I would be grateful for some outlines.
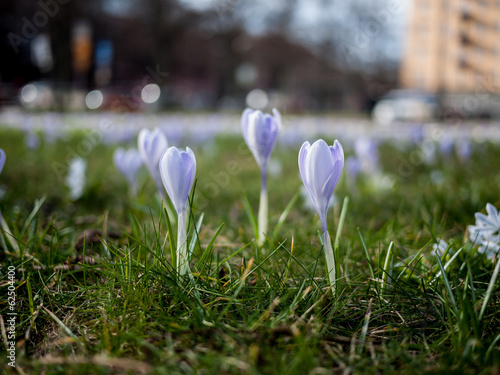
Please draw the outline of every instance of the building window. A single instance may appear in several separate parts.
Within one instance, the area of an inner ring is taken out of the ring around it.
[[[480,32],[481,32],[485,31],[487,27],[486,28],[486,24],[480,21],[477,21],[475,24],[475,29]]]

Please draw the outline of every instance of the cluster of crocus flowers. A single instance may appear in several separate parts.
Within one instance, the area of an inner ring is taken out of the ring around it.
[[[269,114],[265,114],[258,110],[254,110],[247,108],[242,115],[241,123],[243,135],[246,143],[256,160],[261,170],[261,191],[258,218],[258,235],[257,242],[259,246],[263,245],[267,231],[268,221],[268,206],[267,183],[267,167],[270,156],[275,146],[281,126],[281,114],[275,109],[273,109],[273,117]]]
[[[193,185],[196,173],[196,159],[192,150],[188,146],[185,151],[180,151],[175,147],[169,147],[163,154],[159,163],[159,169],[165,189],[173,204],[178,216],[178,226],[176,268],[179,274],[183,275],[189,272],[189,258],[187,250],[188,201],[189,195]]]
[[[298,160],[300,175],[307,190],[319,215],[322,227],[324,248],[327,266],[327,272],[332,290],[335,296],[336,270],[335,257],[327,227],[327,215],[329,204],[333,194],[334,189],[339,181],[343,168],[344,162],[344,156],[343,149],[340,143],[336,139],[333,146],[328,146],[324,140],[320,139],[312,144],[305,142],[300,149]]]

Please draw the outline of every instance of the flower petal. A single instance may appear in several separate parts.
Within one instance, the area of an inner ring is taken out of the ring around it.
[[[241,122],[244,139],[261,169],[265,169],[269,158],[275,146],[280,127],[279,122],[272,116],[268,114],[264,114],[259,110],[247,109],[243,112]]]
[[[192,187],[196,170],[196,162],[193,151],[188,148],[184,151],[180,152],[176,147],[170,147],[164,153],[160,161],[159,168],[164,186],[178,214],[185,212],[190,191]]]
[[[6,155],[3,149],[0,149],[0,173],[1,173],[4,167],[6,159]]]

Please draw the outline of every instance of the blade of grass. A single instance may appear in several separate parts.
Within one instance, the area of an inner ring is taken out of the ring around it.
[[[495,347],[499,342],[500,340],[500,333],[493,341],[490,345],[487,351],[486,350],[485,358],[485,362],[487,362]]]
[[[25,232],[32,221],[36,215],[46,199],[46,195],[43,195],[40,199],[36,200],[35,199],[35,204],[33,209],[32,211],[25,222],[21,230],[20,234],[20,238],[22,238]]]
[[[339,246],[341,236],[343,228],[344,223],[346,216],[349,203],[349,198],[347,195],[344,199],[340,216],[339,222],[338,224],[334,242],[334,248],[336,252]]]
[[[452,304],[453,309],[455,313],[455,316],[458,316],[458,307],[455,299],[448,279],[440,258],[439,254],[436,251],[435,256],[437,261],[440,269],[441,270],[441,274],[443,281],[445,287],[447,291],[447,293]]]
[[[280,230],[293,207],[298,199],[300,195],[300,190],[298,190],[294,196],[292,198],[280,216],[271,237],[273,242],[274,242]]]
[[[188,259],[191,259],[192,254],[194,250],[196,244],[199,238],[199,234],[203,220],[204,216],[204,214],[202,213],[195,227],[194,231],[193,236],[189,245],[188,255]]]
[[[43,306],[42,305],[43,310],[60,326],[67,335],[74,339],[78,339],[78,338],[62,321],[54,314],[49,310]]]
[[[211,251],[214,245],[215,241],[220,233],[224,225],[225,224],[221,224],[205,249],[196,265],[196,267],[198,270],[203,263],[204,263],[205,259]]]
[[[392,252],[393,242],[391,241],[389,246],[383,268],[382,283],[381,287],[382,295],[385,291],[386,287],[390,282],[390,278],[388,279],[389,272],[389,268],[391,263],[392,257]]]
[[[360,343],[363,345],[366,339],[368,329],[371,316],[372,304],[373,298],[370,298],[368,306],[363,325],[362,331],[360,337]],[[363,346],[361,345],[357,347],[358,353],[359,354],[361,354],[362,349],[363,351]]]
[[[462,247],[449,259],[443,267],[443,268],[446,272],[447,269],[451,264],[457,257],[461,252],[463,249],[463,247]],[[439,271],[436,275],[431,281],[430,283],[432,283],[439,278],[440,275],[441,277],[441,271]],[[437,252],[436,253],[437,255]]]
[[[359,228],[358,229],[358,233],[361,240],[364,251],[365,257],[366,257],[370,273],[372,279],[375,279],[375,277],[372,263],[366,245]]]
[[[483,302],[479,316],[479,323],[481,323],[485,313],[486,309],[486,308],[491,297],[497,280],[500,269],[500,259],[497,259],[497,263],[496,265],[486,292]]]
[[[243,203],[248,219],[250,222],[254,236],[255,239],[258,238],[258,229],[257,220],[255,216],[255,214],[248,199],[246,192],[244,192],[243,197]]]
[[[168,213],[167,209],[165,208],[164,210],[167,227],[168,232],[167,234],[170,246],[171,258],[171,263],[174,268],[176,264],[176,251],[177,249],[174,237],[170,219]]]

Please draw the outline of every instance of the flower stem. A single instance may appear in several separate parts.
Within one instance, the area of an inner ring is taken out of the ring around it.
[[[266,173],[265,169],[261,172],[262,178],[261,192],[260,199],[259,209],[258,216],[258,238],[257,242],[258,246],[262,246],[265,240],[265,234],[267,233],[268,221],[268,202],[266,178]]]
[[[179,275],[183,275],[189,272],[189,261],[187,251],[187,223],[188,216],[186,210],[178,215],[178,226],[177,249],[177,260],[176,264]]]
[[[323,232],[323,239],[325,255],[326,259],[328,276],[334,298],[336,294],[336,269],[335,258],[331,243],[330,236],[327,230]]]

